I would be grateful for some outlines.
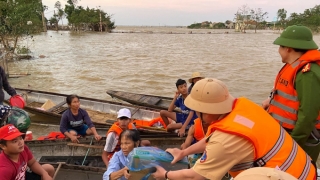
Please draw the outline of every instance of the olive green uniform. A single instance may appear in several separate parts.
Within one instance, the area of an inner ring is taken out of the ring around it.
[[[298,118],[295,126],[291,133],[290,133],[293,139],[308,153],[312,160],[316,162],[320,151],[320,144],[316,145],[310,145],[311,144],[315,144],[318,142],[310,136],[311,132],[314,128],[317,121],[316,121],[320,111],[320,66],[315,63],[311,63],[310,70],[307,72],[299,72],[296,77],[295,83],[295,87],[298,95],[298,99],[300,103],[300,106],[298,110]],[[307,142],[309,145],[306,145]]]
[[[310,68],[305,69],[304,72],[300,71],[297,73],[295,81],[295,88],[297,92],[298,98],[300,103],[297,115],[297,120],[294,129],[290,133],[294,140],[307,152],[314,162],[316,162],[320,151],[320,144],[319,146],[318,141],[311,136],[311,132],[315,127],[320,110],[320,66],[316,63],[309,63],[311,64]],[[312,32],[308,27],[299,25],[294,25],[286,28],[281,34],[272,44],[279,45],[279,46],[292,48],[298,50],[314,50],[318,49],[318,45],[314,42]]]

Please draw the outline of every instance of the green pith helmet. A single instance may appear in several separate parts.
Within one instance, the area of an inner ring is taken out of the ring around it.
[[[292,48],[305,50],[309,50],[318,49],[318,48],[317,44],[313,41],[313,36],[311,31],[308,27],[299,25],[294,25],[286,28],[281,34],[273,43],[274,44]]]
[[[31,123],[30,117],[29,116],[27,112],[21,109],[16,107],[12,107],[12,108],[9,113],[7,119],[7,124],[13,124],[20,132],[25,133],[26,133]]]

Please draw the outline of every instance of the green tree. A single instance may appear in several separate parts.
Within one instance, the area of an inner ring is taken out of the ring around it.
[[[257,29],[257,27],[262,25],[262,21],[263,23],[267,17],[268,19],[267,14],[268,16],[268,12],[264,12],[261,8],[256,8],[258,9],[251,9],[250,13],[251,17],[251,21],[252,19],[255,24],[255,34]]]
[[[100,31],[100,24],[101,22],[102,31],[106,31],[109,32],[113,29],[115,28],[115,24],[114,20],[112,23],[111,18],[112,17],[102,10],[93,8],[91,10],[88,6],[85,10],[85,8],[81,6],[76,7],[74,1],[68,0],[68,4],[65,5],[65,9],[66,17],[68,20],[70,25],[74,28],[72,29],[76,31],[85,30]]]
[[[277,12],[277,19],[281,24],[282,27],[283,25],[283,28],[286,20],[287,15],[287,11],[283,8],[281,10],[280,8]]]
[[[0,0],[0,40],[4,50],[7,55],[12,57],[13,56],[18,45],[19,39],[25,36],[27,36],[33,33],[39,32],[43,29],[41,17],[42,9],[42,5],[41,1],[37,0]]]
[[[304,25],[310,28],[314,31],[319,32],[320,30],[320,5],[316,5],[315,7],[306,9],[305,10],[303,13],[299,14],[295,13],[291,13],[290,17],[287,20],[287,25],[294,25],[299,24]]]
[[[59,24],[60,19],[61,21],[63,26],[63,19],[66,15],[66,14],[62,8],[61,5],[60,1],[58,1],[54,4],[56,5],[54,6],[57,10],[57,13],[56,16]]]

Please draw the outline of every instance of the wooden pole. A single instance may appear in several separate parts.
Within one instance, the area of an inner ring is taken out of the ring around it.
[[[53,180],[55,180],[56,177],[62,165],[63,164],[67,164],[64,162],[58,162],[59,164],[56,171],[55,172],[54,177],[53,175]]]

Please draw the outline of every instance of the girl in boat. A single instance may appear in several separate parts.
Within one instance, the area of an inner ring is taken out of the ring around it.
[[[101,137],[97,132],[88,114],[85,110],[80,108],[80,100],[78,96],[76,95],[68,95],[66,99],[66,103],[68,104],[69,108],[62,115],[62,117],[60,123],[60,130],[62,134],[69,138],[75,143],[79,143],[78,139],[78,136],[94,135],[95,138],[98,142],[101,138]]]
[[[129,129],[131,130],[124,130],[120,135],[120,142],[121,150],[117,152],[115,152],[110,161],[108,167],[107,171],[105,172],[103,176],[103,180],[124,180],[129,179],[130,175],[128,172],[127,161],[127,157],[130,152],[136,147],[138,147],[141,141],[140,138],[140,134],[138,130],[134,129]]]

